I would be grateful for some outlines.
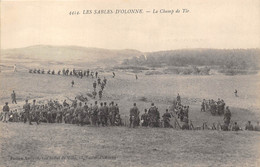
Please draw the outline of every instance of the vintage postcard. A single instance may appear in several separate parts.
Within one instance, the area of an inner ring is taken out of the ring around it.
[[[65,0],[46,1],[42,0],[1,0],[0,5],[0,94],[0,166],[38,167],[47,166],[123,166],[127,167],[190,166],[202,167],[207,166],[260,166],[260,55],[260,0],[254,0],[159,0],[84,0],[79,1]]]

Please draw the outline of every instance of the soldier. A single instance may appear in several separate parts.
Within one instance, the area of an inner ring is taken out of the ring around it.
[[[11,95],[12,103],[13,103],[17,104],[16,99],[16,94],[14,90],[13,89],[13,93]]]
[[[97,83],[95,82],[97,81],[94,81],[93,86],[94,90],[96,90]]]
[[[87,73],[87,77],[89,77],[89,74],[90,72],[88,68]]]
[[[137,124],[137,119],[139,118],[137,118],[139,114],[139,110],[136,105],[136,103],[134,103],[132,108],[130,110],[130,127],[131,129],[131,125],[134,129]]]
[[[230,122],[231,117],[231,113],[228,106],[227,105],[226,110],[224,114],[224,121],[225,125],[227,125],[228,126]]]
[[[56,74],[55,73],[54,69],[52,72],[52,75]]]
[[[248,123],[245,128],[245,130],[253,131],[254,129],[252,123],[251,125],[251,121],[248,121]]]
[[[110,123],[113,127],[114,126],[116,113],[116,106],[115,108],[114,103],[112,100],[111,105],[109,109],[109,115]]]
[[[95,76],[97,79],[98,75],[98,72],[96,71]]]
[[[83,107],[83,110],[87,112],[88,110],[88,106],[86,101]]]
[[[97,92],[94,90],[92,93],[94,100],[96,98]]]
[[[106,127],[108,124],[109,110],[109,109],[106,102],[104,102],[104,108],[105,118],[104,116],[105,122]]]
[[[6,101],[5,106],[3,106],[3,115],[4,113],[3,118],[3,122],[6,122],[7,123],[9,119],[9,113],[10,109],[8,105],[8,101],[7,103]]]
[[[205,99],[203,99],[203,101],[201,105],[201,112],[205,112]]]
[[[116,114],[115,119],[115,126],[121,126],[122,125],[122,121],[120,115],[121,114]]]
[[[69,68],[67,68],[66,73],[67,77],[68,76],[70,75],[70,71]]]
[[[260,128],[259,121],[257,121],[257,124],[254,129],[256,131],[260,131]]]
[[[83,126],[84,114],[82,106],[82,104],[83,103],[79,102],[79,105],[76,109],[77,123],[79,125]]]
[[[149,117],[147,113],[147,109],[144,110],[145,113],[142,115],[141,114],[141,118],[142,126],[143,126],[147,127],[147,125],[148,127]]]
[[[77,101],[76,96],[75,98],[72,102],[72,106],[73,108],[77,108]]]
[[[101,125],[104,126],[106,125],[106,112],[104,106],[103,108],[103,103],[101,102],[100,104],[99,113]]]
[[[57,109],[56,122],[58,123],[62,123],[63,111],[60,105]]]
[[[113,78],[115,78],[115,73],[113,71]]]
[[[99,124],[98,118],[99,110],[97,105],[97,101],[95,101],[95,104],[92,109],[92,125],[97,126],[95,125]]]
[[[138,79],[137,73],[135,76],[136,80]]]
[[[176,98],[178,103],[181,104],[181,98],[178,92],[177,98]]]
[[[61,71],[59,69],[58,74],[59,76],[61,72]]]
[[[237,122],[236,121],[232,127],[232,131],[239,131],[240,129],[238,125],[237,126]]]
[[[151,106],[149,110],[148,109],[149,121],[149,126],[154,127],[159,127],[159,122],[160,114],[156,106],[154,106],[154,103],[151,103]]]
[[[103,82],[106,86],[107,80],[104,76]]]
[[[102,95],[102,90],[100,90],[99,93],[99,98],[101,101]]]
[[[30,103],[29,105],[27,98],[26,101],[24,102],[26,102],[23,107],[25,116],[24,117],[24,123],[28,122],[27,121],[28,119],[29,125],[32,125],[31,121],[30,108]]]
[[[71,85],[72,88],[74,85],[74,80],[72,80]]]
[[[69,107],[69,105],[66,101],[66,98],[63,102],[63,107]]]
[[[166,113],[163,113],[165,114],[161,117],[163,117],[164,127],[165,128],[172,128],[172,125],[169,123],[170,121],[171,116],[169,112],[168,113],[168,109],[166,109]]]
[[[101,85],[101,80],[98,76],[97,82],[98,80],[98,85]]]
[[[84,124],[90,124],[90,112],[89,114],[90,109],[85,101],[85,104],[83,108],[84,112]]]
[[[31,116],[32,118],[31,119],[37,123],[38,126],[40,119],[40,113],[37,105],[36,104],[36,100],[33,100],[33,103],[31,107]]]
[[[103,92],[105,85],[105,83],[103,81],[101,84],[101,89]]]

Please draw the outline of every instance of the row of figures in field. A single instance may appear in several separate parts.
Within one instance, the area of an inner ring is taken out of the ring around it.
[[[61,123],[82,125],[86,125],[90,124],[94,126],[101,126],[99,125],[106,126],[110,125],[113,126],[122,126],[122,120],[119,111],[118,105],[112,102],[107,105],[106,101],[105,103],[101,102],[99,106],[96,100],[94,104],[95,105],[79,102],[76,99],[71,101],[73,102],[70,104],[65,100],[61,103],[55,100],[50,100],[45,104],[37,104],[35,99],[31,105],[27,99],[21,111],[16,110],[10,111],[8,103],[3,107],[3,111],[1,115],[1,119],[5,122],[9,121],[14,122],[24,122],[24,123],[28,122],[31,126],[33,121],[39,124],[42,122],[47,123]]]
[[[56,73],[55,70],[51,70],[45,71],[44,69],[40,70],[42,69],[29,69],[29,73],[41,74],[45,74],[45,73],[47,74],[54,75],[58,74],[56,75],[71,76],[75,76],[81,78],[85,77],[98,78],[99,74],[98,71],[90,71],[89,69],[87,70],[81,70],[71,69],[73,70],[68,69],[58,70]],[[112,77],[115,78],[115,72],[112,72]]]
[[[223,115],[225,110],[225,105],[226,105],[223,99],[218,98],[218,100],[216,101],[212,99],[208,100],[203,99],[202,103],[201,104],[201,112],[209,112],[213,115]]]
[[[151,127],[178,128],[184,130],[222,130],[226,131],[230,130],[234,131],[243,130],[236,122],[230,122],[231,113],[229,113],[229,119],[224,118],[224,125],[212,123],[214,124],[211,127],[207,125],[207,122],[203,122],[203,125],[201,126],[194,127],[192,123],[188,118],[188,107],[182,106],[178,103],[174,111],[176,112],[171,112],[167,109],[160,119],[160,113],[157,107],[152,103],[149,109],[145,109],[143,115],[142,113],[140,117],[140,112],[135,102],[129,112],[129,125],[126,119],[124,121],[121,117],[119,110],[119,106],[112,101],[111,103],[107,104],[107,102],[99,102],[95,101],[94,105],[80,102],[75,98],[70,105],[65,99],[62,104],[58,101],[54,101],[50,100],[45,104],[37,104],[35,99],[32,104],[31,104],[26,100],[22,110],[20,112],[16,109],[10,111],[7,101],[3,108],[3,112],[1,112],[0,119],[4,122],[29,122],[30,126],[34,122],[36,122],[38,126],[41,122],[48,123],[58,123],[75,124],[81,126],[85,125],[102,126],[129,126],[134,128],[138,126]],[[249,120],[245,127],[245,130],[250,130],[260,131],[259,121],[254,127]],[[181,109],[185,113],[182,120]],[[174,125],[172,124],[172,120],[174,120]],[[180,124],[178,120],[182,121]]]

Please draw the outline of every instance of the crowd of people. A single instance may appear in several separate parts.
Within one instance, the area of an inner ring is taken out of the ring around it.
[[[29,73],[41,74],[45,74],[45,73],[47,74],[54,75],[58,74],[56,75],[73,76],[74,76],[82,78],[85,76],[88,77],[97,78],[98,76],[98,71],[90,71],[89,69],[87,70],[77,70],[73,68],[71,71],[69,68],[65,69],[65,68],[62,70],[58,70],[56,73],[55,70],[51,70],[45,71],[44,69],[40,70],[42,69],[29,69]]]
[[[224,101],[224,100],[219,98],[217,101],[216,101],[212,99],[207,100],[203,99],[201,106],[201,111],[204,112],[209,112],[213,115],[222,115],[224,114],[225,106],[226,105]]]
[[[118,126],[122,125],[122,120],[120,116],[119,109],[118,105],[113,103],[113,101],[107,105],[106,101],[99,104],[96,100],[93,106],[91,103],[89,107],[85,101],[84,105],[80,100],[79,103],[76,97],[70,105],[65,99],[62,104],[61,102],[54,100],[50,100],[45,104],[37,104],[35,99],[31,105],[27,99],[24,105],[22,111],[18,112],[17,109],[10,111],[8,103],[3,107],[3,112],[1,116],[4,123],[8,121],[13,122],[24,122],[24,123],[28,122],[31,126],[33,121],[38,124],[42,122],[49,123],[61,123],[82,125],[86,125],[91,124],[95,126],[100,126],[98,125],[107,126],[109,125],[114,126]]]
[[[26,100],[21,111],[15,109],[10,111],[7,101],[0,116],[0,117],[3,122],[28,122],[31,126],[33,121],[39,124],[42,122],[49,123],[57,123],[76,124],[81,126],[85,125],[102,126],[118,126],[127,125],[126,120],[122,120],[119,110],[119,106],[112,101],[111,103],[103,102],[99,102],[95,101],[93,105],[92,104],[88,105],[87,100],[76,97],[70,104],[65,100],[61,103],[56,100],[48,100],[46,104],[38,103],[38,105],[34,99],[31,104]],[[144,113],[140,116],[140,111],[138,108],[135,102],[129,112],[129,126],[134,128],[138,126],[151,127],[179,128],[185,130],[198,129],[198,127],[194,127],[191,120],[189,118],[189,106],[182,105],[179,93],[176,99],[170,109],[166,109],[165,113],[160,118],[160,113],[157,107],[152,103],[150,109],[144,109]],[[242,129],[238,126],[237,122],[231,123],[231,113],[228,106],[224,109],[225,104],[223,100],[218,100],[218,102],[214,102],[214,100],[209,100],[209,104],[215,104],[223,107],[216,107],[216,111],[220,108],[222,110],[224,117],[224,124],[222,125],[218,124],[217,126],[214,124],[209,128],[205,122],[199,129],[208,129],[215,130],[220,129],[225,131],[232,130],[237,131]],[[244,130],[260,130],[259,121],[255,127],[249,121]],[[11,95],[12,99],[12,103],[16,103],[16,95],[14,91]],[[96,82],[96,84],[100,85],[105,82],[106,84],[106,80]],[[202,104],[204,104],[206,110],[206,100],[203,100]],[[94,92],[96,88],[93,83]],[[175,125],[171,125],[173,121]],[[203,106],[201,112],[204,109]],[[174,121],[170,120],[174,119]]]
[[[58,75],[69,76],[75,76],[79,78],[88,77],[94,78],[98,78],[99,74],[99,72],[97,71],[93,71],[88,69],[86,70],[76,70],[74,67],[71,71],[68,67],[67,69],[63,68],[62,70],[59,70],[55,72],[55,70],[50,70],[50,69],[46,71],[43,69],[29,69],[29,73],[40,74]],[[115,78],[116,75],[115,72],[112,72],[112,78]]]

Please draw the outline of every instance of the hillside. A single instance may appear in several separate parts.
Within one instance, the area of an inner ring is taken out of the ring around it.
[[[142,54],[141,52],[134,50],[112,50],[96,48],[92,48],[75,46],[60,46],[38,45],[34,45],[36,46],[31,46],[23,48],[11,49],[6,49],[1,51],[1,62],[10,62],[19,60],[26,62],[36,62],[34,63],[40,62],[60,64],[72,64],[76,65],[83,66],[90,63],[101,64],[115,64],[120,63],[123,59],[132,57],[133,56],[138,56]]]

